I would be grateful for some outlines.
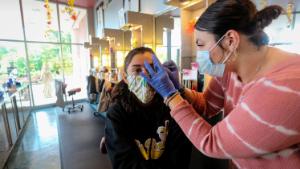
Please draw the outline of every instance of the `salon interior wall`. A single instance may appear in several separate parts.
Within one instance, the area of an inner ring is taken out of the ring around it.
[[[192,12],[187,10],[181,9],[180,13],[181,25],[181,65],[180,67],[184,69],[186,69],[190,68],[190,63],[192,62],[193,58],[193,49],[192,45],[193,37],[193,33],[187,31],[187,27],[188,27],[190,23],[190,19],[192,16]]]
[[[186,69],[190,69],[191,67],[190,63],[194,61],[195,61],[196,56],[196,52],[197,48],[195,42],[196,41],[195,32],[191,32],[191,31],[187,29],[189,28],[192,21],[193,20],[198,18],[203,13],[205,9],[203,8],[195,10],[193,10],[193,11],[185,9],[181,9],[181,37],[182,41],[181,54],[181,67]]]
[[[152,1],[146,0],[130,0],[131,2],[129,7],[129,0],[124,0],[124,9],[126,10],[130,9],[130,11],[139,12],[152,15],[156,15],[156,16],[171,8],[171,7],[164,4],[164,0],[156,0]],[[107,1],[109,0],[98,0],[96,3],[94,10],[95,18],[95,24],[97,19],[96,11],[97,7],[103,2],[108,5],[104,5],[104,28],[114,29],[118,29],[120,28],[118,12],[122,7],[123,9],[123,0],[110,0],[109,4]],[[145,39],[146,37],[143,39],[148,41],[146,42],[142,42],[148,45],[150,44],[155,50],[155,46],[154,43],[155,37],[149,38]],[[100,37],[101,31],[97,28],[97,24],[95,25],[96,35],[98,37]],[[154,35],[154,31],[152,34]]]
[[[154,1],[146,0],[131,0],[131,7],[125,7],[133,11],[138,12],[155,15],[160,13],[171,7],[164,4],[164,0],[152,0]],[[107,28],[115,29],[119,29],[120,26],[119,23],[118,11],[122,8],[123,8],[123,0],[111,0],[105,8],[104,11],[104,27]],[[95,6],[94,11],[95,17],[96,15],[96,9],[101,2],[106,1],[108,0],[97,0],[96,6]],[[96,32],[96,36],[99,36],[99,30],[97,30],[97,25],[95,25]],[[139,12],[138,5],[137,5],[140,1],[140,10]],[[128,0],[125,0],[125,6],[128,2]],[[96,20],[95,18],[95,22],[96,24]]]
[[[94,10],[93,8],[89,8],[88,10],[87,8],[88,19],[88,23],[87,27],[88,25],[89,36],[93,36],[92,37],[96,36],[95,29],[95,15]],[[89,51],[90,55],[90,66],[91,68],[94,67],[93,62],[93,55],[91,54],[92,52],[92,50]],[[88,57],[87,55],[86,57]]]

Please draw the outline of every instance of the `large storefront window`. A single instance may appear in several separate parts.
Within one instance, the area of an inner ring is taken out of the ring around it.
[[[62,60],[60,57],[60,45],[44,44],[28,43],[29,58],[29,62],[30,72],[32,83],[33,94],[34,100],[36,105],[43,105],[48,104],[55,103],[56,99],[55,92],[54,80],[57,78],[62,79],[61,70],[62,72]]]
[[[63,62],[64,60],[63,66],[65,81],[67,85],[67,90],[80,87],[81,86],[82,91],[74,96],[75,99],[81,99],[86,98],[87,94],[86,89],[82,87],[86,86],[87,82],[86,78],[88,74],[89,66],[89,55],[88,50],[84,49],[85,48],[81,45],[63,45]]]
[[[0,20],[4,23],[0,27],[0,85],[4,84],[9,78],[13,78],[23,83],[30,83],[32,88],[34,102],[36,106],[54,104],[56,100],[54,80],[56,79],[64,81],[67,85],[67,90],[80,87],[83,91],[75,95],[75,99],[81,99],[86,98],[86,78],[89,68],[89,51],[83,48],[83,43],[88,40],[88,23],[87,10],[82,8],[75,7],[76,16],[75,18],[65,11],[67,5],[58,4],[53,1],[49,2],[51,20],[49,21],[49,14],[45,6],[45,1],[33,0],[21,0],[23,9],[20,9],[20,0],[0,0]],[[21,12],[23,11],[26,40],[25,40],[22,22]],[[24,46],[27,46],[27,54]]]
[[[26,37],[28,41],[33,41],[54,42],[59,42],[58,25],[58,23],[57,8],[55,3],[49,3],[50,8],[52,12],[51,13],[51,22],[52,23],[48,24],[46,7],[45,9],[44,5],[44,1],[30,0],[21,1],[23,2],[24,19],[26,32]]]
[[[174,28],[171,33],[172,34],[171,45],[171,60],[173,60],[178,66],[180,62],[180,57],[181,41],[181,21],[179,17],[174,17]]]
[[[83,43],[87,41],[88,39],[88,34],[87,30],[88,26],[87,17],[87,11],[84,9],[78,8],[74,8],[74,11],[75,9],[77,15],[77,19],[74,21],[69,14],[65,12],[66,5],[59,5],[60,21],[61,28],[62,42],[65,43]]]
[[[19,0],[0,0],[0,19],[1,23],[0,30],[0,39],[5,39],[22,40],[24,39],[23,36],[22,28],[21,15],[20,11]]]
[[[180,18],[176,17],[174,17],[174,29],[170,30],[171,32],[172,33],[168,33],[168,30],[164,30],[163,35],[163,45],[159,46],[157,46],[156,51],[156,53],[161,62],[164,62],[168,60],[173,60],[178,66],[180,62],[180,56],[181,38],[181,23]],[[170,44],[168,44],[168,39],[171,38]],[[167,53],[169,52],[168,49],[170,49],[171,54]],[[169,54],[170,58],[168,58],[168,56]],[[170,37],[167,36],[172,36]]]
[[[25,52],[24,43],[12,42],[0,42],[0,84],[4,84],[9,78],[17,79],[16,80],[23,83],[29,83],[27,74],[26,61],[26,57]]]
[[[270,44],[279,48],[287,51],[296,53],[300,53],[300,38],[299,34],[300,28],[300,15],[296,13],[295,19],[297,20],[290,25],[289,25],[287,16],[286,15],[282,15],[277,19],[273,21],[271,25],[266,28],[265,30],[268,35],[270,39]]]

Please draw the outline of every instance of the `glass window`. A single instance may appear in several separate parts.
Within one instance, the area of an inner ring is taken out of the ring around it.
[[[89,73],[88,73],[90,61],[89,60],[89,51],[82,46],[84,45],[63,45],[63,62],[64,60],[63,67],[65,79],[65,83],[67,84],[67,90],[69,90],[75,88],[81,88],[81,92],[74,95],[74,99],[82,99],[87,97],[87,92],[85,88],[83,87],[87,86],[87,84],[86,77],[87,77]]]
[[[270,26],[266,27],[265,31],[269,36],[271,45],[273,43],[286,43],[291,41],[291,34],[292,30],[291,27],[289,27],[288,19],[286,15],[281,15],[280,17],[275,20],[274,20]]]
[[[54,78],[58,78],[62,79],[61,71],[62,69],[62,61],[60,55],[60,45],[44,44],[28,43],[29,59],[29,64],[32,83],[33,94],[34,100],[36,105],[42,105],[55,103],[56,100],[54,82]]]
[[[181,41],[181,21],[179,17],[174,17],[174,28],[171,32],[171,60],[172,60],[179,66],[180,61],[180,57]]]
[[[171,46],[175,47],[173,46],[180,47],[181,45],[181,21],[179,17],[174,17],[174,28],[171,32],[172,35]]]
[[[59,5],[60,21],[61,28],[62,34],[62,42],[65,43],[83,43],[87,41],[88,39],[88,32],[87,11],[86,9],[78,8],[74,7],[74,16],[73,16],[66,12],[66,5]]]
[[[55,3],[49,3],[50,10],[52,11],[51,14],[51,24],[48,24],[47,10],[46,10],[44,1],[31,0],[30,0],[23,1],[24,20],[25,24],[26,34],[27,40],[32,41],[54,42],[59,42],[58,26],[57,7]]]
[[[122,68],[124,65],[125,58],[127,54],[127,52],[121,51],[117,51],[116,54],[116,62],[117,68]]]
[[[171,60],[175,62],[177,65],[177,66],[181,66],[179,65],[180,61],[180,47],[174,46],[176,47],[172,47],[171,50]]]
[[[22,40],[24,39],[23,34],[20,9],[19,2],[19,0],[0,0],[0,19],[1,23],[0,30],[0,39],[7,39]]]
[[[168,60],[167,55],[167,47],[165,46],[160,46],[156,48],[156,54],[161,63],[162,63]]]
[[[110,67],[111,66],[111,62],[110,55],[109,53],[102,53],[101,58],[100,56],[101,60],[101,66]]]
[[[0,83],[1,85],[6,82],[9,78],[14,78],[18,81],[24,83],[29,83],[27,74],[25,48],[24,43],[12,42],[0,42]]]
[[[286,15],[282,15],[277,19],[272,22],[272,24],[265,29],[266,32],[269,36],[270,40],[270,44],[275,46],[281,49],[291,52],[300,53],[300,37],[299,33],[300,29],[300,16],[298,13],[295,17],[296,21],[295,19],[294,25],[289,26],[288,21],[288,19]]]

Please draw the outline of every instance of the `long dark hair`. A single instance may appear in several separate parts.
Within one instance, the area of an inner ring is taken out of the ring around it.
[[[130,92],[128,88],[128,86],[123,80],[120,82],[113,88],[112,93],[112,101],[113,103],[120,102],[120,103],[125,110],[125,111],[130,112],[134,111],[135,109],[139,107],[138,104],[139,102],[135,95]],[[133,58],[137,56],[139,54],[143,54],[147,52],[149,52],[154,55],[154,51],[150,48],[144,47],[139,47],[130,51],[125,58],[124,65],[124,70],[127,74],[127,69]]]
[[[232,29],[237,31],[247,36],[250,41],[258,47],[269,44],[269,39],[268,35],[264,32],[264,28],[271,24],[272,20],[277,19],[283,11],[282,7],[275,5],[269,6],[265,8],[260,11],[257,11],[255,4],[249,0],[217,0],[216,2],[209,6],[207,10],[202,14],[196,23],[195,28],[200,31],[207,31],[215,35],[216,41],[224,35],[228,30]]]

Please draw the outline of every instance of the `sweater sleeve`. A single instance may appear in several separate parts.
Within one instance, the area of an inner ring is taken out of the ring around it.
[[[221,80],[216,78],[213,78],[210,82],[208,87],[205,89],[204,93],[200,93],[192,90],[190,90],[193,102],[191,103],[194,108],[201,116],[205,116],[206,118],[210,118],[216,115],[224,106],[224,94],[221,82]]]
[[[105,135],[106,139],[106,145],[108,153],[114,169],[151,169],[152,167],[150,162],[143,159],[133,139],[130,138],[130,134],[128,129],[120,119],[118,116],[111,116],[111,114],[120,114],[116,112],[119,110],[115,107],[117,106],[113,106],[109,109],[108,113],[108,117],[106,119]]]
[[[300,125],[299,121],[300,117],[300,85],[299,76],[294,78],[272,79],[262,79],[255,84],[244,93],[240,101],[236,106],[229,114],[226,118],[213,127],[206,122],[195,110],[192,106],[185,101],[180,102],[171,112],[172,117],[175,119],[189,139],[200,151],[209,156],[219,158],[247,158],[268,155],[272,153],[286,149],[291,147],[291,153],[299,147],[295,146],[300,143]]]

